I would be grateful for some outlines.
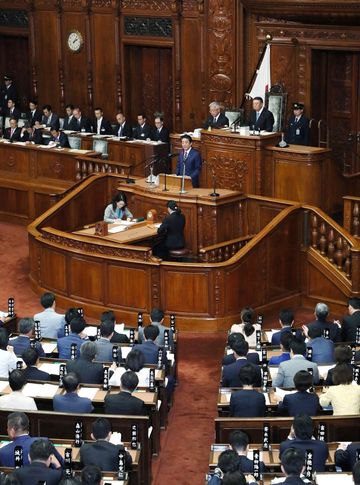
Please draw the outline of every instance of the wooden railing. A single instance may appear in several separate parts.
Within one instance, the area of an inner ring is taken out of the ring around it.
[[[360,197],[351,196],[347,196],[343,197],[344,201],[344,228],[353,236],[360,239]]]
[[[199,250],[199,254],[201,262],[208,262],[212,263],[225,261],[232,257],[254,237],[254,234],[252,234],[223,242],[218,244],[205,247]]]
[[[80,181],[84,179],[89,175],[95,173],[112,174],[110,173],[121,175],[128,175],[131,169],[132,165],[131,163],[112,161],[107,160],[95,159],[88,157],[78,157],[76,163],[76,180]]]

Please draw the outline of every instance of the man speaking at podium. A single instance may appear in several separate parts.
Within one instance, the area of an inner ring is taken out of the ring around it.
[[[186,134],[182,136],[181,135],[182,149],[179,155],[176,170],[176,175],[182,176],[185,169],[185,175],[191,177],[193,187],[195,188],[199,187],[199,176],[201,168],[202,162],[200,152],[192,147],[192,137]]]

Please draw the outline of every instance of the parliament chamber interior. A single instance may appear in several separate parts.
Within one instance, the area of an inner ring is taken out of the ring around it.
[[[360,484],[360,3],[354,0],[317,2],[282,0],[0,0],[0,402],[0,485],[131,485]]]

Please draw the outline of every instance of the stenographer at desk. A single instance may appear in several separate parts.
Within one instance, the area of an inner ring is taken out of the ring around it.
[[[112,199],[112,203],[108,205],[105,209],[104,216],[104,221],[110,223],[118,222],[124,218],[129,219],[133,219],[133,215],[127,207],[127,201],[126,197],[124,193],[119,191]]]

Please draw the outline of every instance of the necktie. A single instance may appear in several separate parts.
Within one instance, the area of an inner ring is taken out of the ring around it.
[[[118,132],[118,136],[121,137],[122,135],[123,125],[120,125],[119,131]]]
[[[260,114],[259,112],[256,112],[256,121],[258,121]]]
[[[188,157],[188,151],[185,151],[184,154],[183,160],[186,161]]]

